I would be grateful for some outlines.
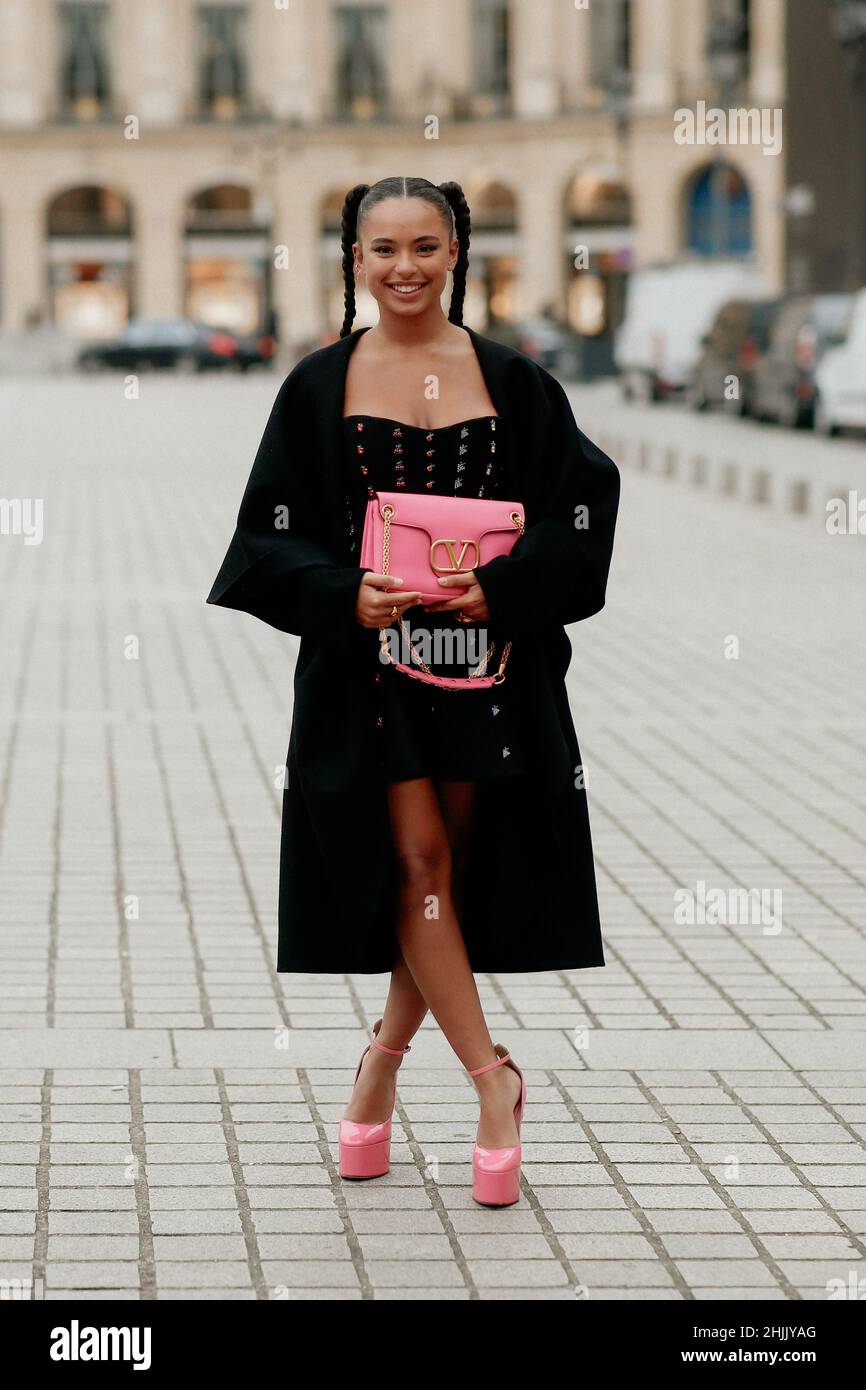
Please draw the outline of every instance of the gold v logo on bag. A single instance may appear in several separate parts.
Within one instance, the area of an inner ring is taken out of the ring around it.
[[[455,556],[455,548],[459,542],[452,538],[441,538],[433,541],[430,547],[430,566],[437,573],[445,573],[478,567],[479,561],[479,544],[474,540],[461,539],[459,543],[461,547],[459,557]],[[445,546],[450,564],[445,565],[436,563],[436,549],[441,546]],[[464,563],[467,550],[470,545],[473,549],[474,557],[471,564]]]

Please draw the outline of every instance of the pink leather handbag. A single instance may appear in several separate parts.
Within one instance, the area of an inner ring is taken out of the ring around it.
[[[524,529],[523,507],[520,503],[490,499],[378,491],[368,501],[363,529],[360,565],[383,574],[397,573],[404,581],[402,588],[390,592],[421,591],[420,604],[465,594],[468,588],[452,585],[444,589],[436,583],[437,577],[477,568],[499,555],[507,555]],[[401,615],[399,623],[417,666],[395,661],[388,650],[385,627],[379,629],[381,650],[389,662],[405,674],[448,690],[482,689],[502,682],[511,642],[505,644],[497,673],[484,675],[494,648],[492,642],[482,660],[469,678],[436,676],[418,655]]]

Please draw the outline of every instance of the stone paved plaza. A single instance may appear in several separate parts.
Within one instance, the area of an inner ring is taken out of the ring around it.
[[[856,1294],[866,1276],[866,761],[863,536],[829,536],[820,516],[789,514],[627,468],[607,609],[573,629],[569,692],[587,772],[607,956],[605,969],[478,978],[493,1037],[509,1046],[528,1077],[522,1201],[504,1212],[479,1208],[469,1194],[476,1093],[430,1015],[401,1067],[391,1174],[366,1185],[340,1182],[335,1137],[367,1028],[382,1010],[387,977],[277,975],[275,961],[280,775],[288,740],[296,641],[246,616],[205,606],[278,380],[143,380],[138,401],[114,378],[0,383],[5,448],[0,496],[44,499],[42,543],[0,534],[0,898],[2,981],[0,1281],[28,1280],[44,1299],[821,1299]],[[839,477],[864,476],[863,446],[788,435],[792,451],[837,449]]]

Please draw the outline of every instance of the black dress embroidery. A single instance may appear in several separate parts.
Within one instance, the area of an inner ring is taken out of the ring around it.
[[[517,775],[525,771],[505,684],[478,691],[450,692],[411,678],[376,659],[370,677],[375,687],[375,715],[380,761],[388,782],[428,776],[448,780],[485,780]],[[430,430],[377,416],[355,415],[343,418],[347,521],[352,558],[359,557],[366,503],[374,491],[434,492],[443,495],[511,498],[507,442],[502,417],[482,416]],[[495,673],[507,635],[499,632],[488,619],[474,624],[459,623],[454,613],[426,612],[421,605],[405,610],[404,621],[411,635],[421,628],[434,635],[437,628],[462,632],[470,660],[465,664],[426,662],[436,674],[464,677],[491,642],[495,645],[487,673]],[[450,650],[445,639],[441,652]]]

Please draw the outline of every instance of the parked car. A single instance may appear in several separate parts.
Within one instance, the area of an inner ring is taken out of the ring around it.
[[[688,388],[689,399],[695,409],[701,410],[716,406],[733,414],[742,415],[750,413],[754,389],[753,375],[760,353],[766,351],[770,331],[783,301],[775,299],[730,300],[720,308],[707,335],[702,340],[702,349]],[[730,390],[731,378],[736,378],[737,390],[735,396]]]
[[[186,318],[140,318],[131,319],[117,340],[86,345],[79,353],[78,364],[85,371],[116,368],[137,371],[150,368],[172,368],[179,371],[191,372],[221,368],[244,369],[238,336],[226,330],[198,323]]]
[[[828,436],[846,428],[866,429],[866,288],[853,295],[850,315],[844,340],[840,345],[828,349],[818,364],[815,375],[818,393],[815,403],[815,428]]]
[[[752,413],[758,419],[775,421],[792,428],[813,425],[816,390],[815,374],[819,361],[828,349],[843,342],[852,310],[853,296],[849,294],[823,294],[819,295],[797,295],[786,301],[772,324],[768,342],[754,369]]]
[[[764,290],[757,270],[739,260],[715,260],[706,262],[689,260],[676,264],[635,270],[628,279],[624,319],[616,335],[614,358],[621,375],[621,388],[626,399],[660,400],[682,392],[693,377],[702,342],[722,304],[733,299],[761,299]]]
[[[567,324],[546,315],[541,315],[514,322],[502,320],[492,321],[485,335],[516,348],[556,375],[568,380],[577,380],[581,375],[582,353],[580,336]]]
[[[259,366],[265,366],[271,363],[275,356],[277,346],[276,339],[269,333],[260,332],[251,334],[237,335],[238,349],[238,363],[241,371],[245,371],[252,367]]]

